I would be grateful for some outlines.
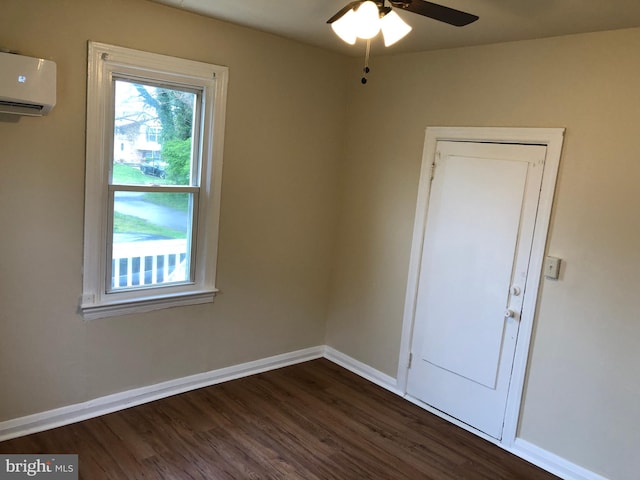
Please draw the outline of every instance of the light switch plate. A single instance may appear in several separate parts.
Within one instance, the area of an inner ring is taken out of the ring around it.
[[[561,259],[556,257],[546,256],[544,264],[544,276],[549,279],[557,279],[559,278]]]

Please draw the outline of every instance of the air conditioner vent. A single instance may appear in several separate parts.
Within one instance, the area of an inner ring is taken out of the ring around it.
[[[5,113],[11,113],[25,115],[41,116],[42,114],[43,106],[41,105],[28,104],[16,102],[4,101],[0,101],[0,110]]]

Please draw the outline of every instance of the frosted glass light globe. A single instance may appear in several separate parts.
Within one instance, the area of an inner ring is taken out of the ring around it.
[[[355,18],[357,37],[364,39],[369,39],[375,36],[380,30],[380,24],[379,11],[377,5],[372,1],[365,1],[356,11],[356,20]]]

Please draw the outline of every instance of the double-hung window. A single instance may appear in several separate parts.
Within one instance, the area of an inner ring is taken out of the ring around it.
[[[209,64],[90,42],[88,64],[85,223],[82,311],[84,317],[90,319],[189,304],[211,302],[216,292],[215,279],[227,74],[227,68]]]

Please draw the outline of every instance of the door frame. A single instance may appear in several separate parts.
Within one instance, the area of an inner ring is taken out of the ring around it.
[[[527,282],[514,357],[511,381],[509,386],[502,437],[498,444],[512,448],[516,438],[536,308],[557,176],[565,128],[473,127],[427,127],[425,136],[414,224],[404,311],[397,379],[398,388],[406,397],[413,329],[423,244],[429,203],[432,171],[436,153],[437,142],[442,141],[543,145],[547,147],[537,214],[535,224]],[[443,413],[433,409],[434,413],[494,442],[498,442],[470,426],[466,425]],[[418,399],[408,399],[424,406]]]

